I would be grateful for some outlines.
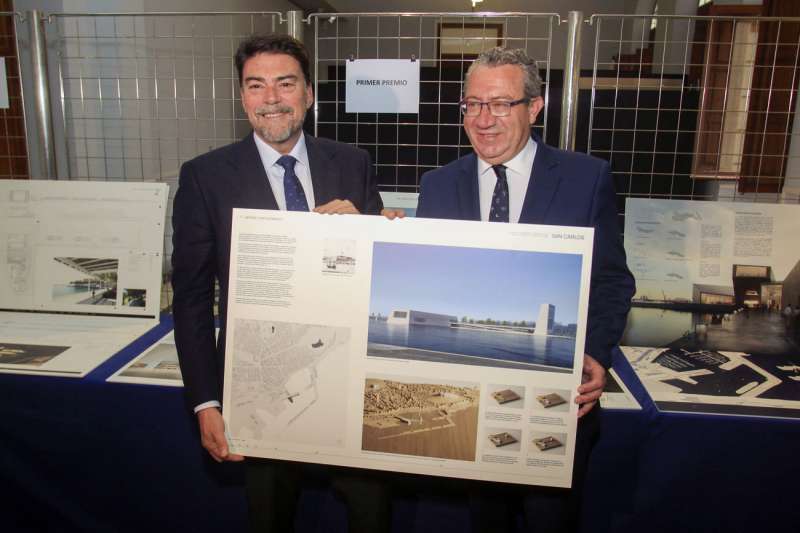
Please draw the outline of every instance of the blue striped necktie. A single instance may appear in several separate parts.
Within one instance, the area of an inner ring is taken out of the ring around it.
[[[307,200],[302,186],[294,170],[296,159],[290,155],[283,155],[278,159],[276,163],[284,168],[284,175],[283,180],[286,209],[289,211],[309,211]]]

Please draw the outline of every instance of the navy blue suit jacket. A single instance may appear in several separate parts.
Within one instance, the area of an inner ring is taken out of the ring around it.
[[[593,227],[595,234],[585,352],[607,368],[611,365],[611,350],[619,341],[623,332],[635,286],[633,277],[628,269],[617,220],[616,198],[608,162],[582,154],[554,149],[535,137],[537,145],[532,174],[523,204],[519,223]],[[477,158],[474,152],[436,170],[428,172],[422,177],[417,217],[469,220],[480,220],[477,166]]]
[[[188,403],[192,407],[211,400],[221,401],[224,366],[225,326],[227,304],[232,208],[279,209],[251,132],[242,140],[200,156],[183,164],[173,209],[173,252],[172,256],[173,312],[175,327],[175,339]],[[334,199],[349,199],[361,213],[378,214],[382,208],[369,156],[365,151],[346,144],[305,135],[306,144],[316,206],[322,205]],[[220,336],[215,344],[213,307],[215,278],[219,283]]]

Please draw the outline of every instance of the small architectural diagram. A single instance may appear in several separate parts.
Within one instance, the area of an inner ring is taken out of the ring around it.
[[[496,447],[501,447],[513,444],[518,442],[518,439],[514,437],[511,433],[507,432],[500,432],[498,433],[490,434],[488,438],[492,444]]]
[[[536,397],[537,401],[545,408],[551,408],[556,406],[561,405],[566,403],[566,399],[557,393],[547,393],[549,394],[537,395]]]
[[[342,239],[326,239],[322,260],[322,273],[351,275],[355,272],[356,262],[356,242],[352,240]]]
[[[8,234],[7,239],[6,258],[9,270],[10,278],[10,285],[13,291],[18,294],[24,294],[30,292],[30,268],[31,264],[30,259],[31,251],[28,242],[28,236],[24,234]]]
[[[533,439],[533,444],[541,451],[546,451],[562,447],[563,443],[557,438],[553,436],[546,436],[542,437]]]
[[[504,404],[518,400],[521,398],[517,393],[509,389],[505,389],[492,393],[492,397],[500,404]]]
[[[122,306],[135,307],[146,307],[146,289],[141,289],[127,288],[123,289],[122,302]]]

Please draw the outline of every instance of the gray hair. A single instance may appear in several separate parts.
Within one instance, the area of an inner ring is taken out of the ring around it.
[[[524,73],[524,97],[533,99],[541,96],[541,91],[542,81],[535,60],[529,57],[524,49],[511,49],[500,47],[496,47],[489,50],[482,52],[473,62],[467,70],[465,81],[468,79],[473,70],[480,66],[493,67],[497,67],[505,65],[515,65],[520,67]]]

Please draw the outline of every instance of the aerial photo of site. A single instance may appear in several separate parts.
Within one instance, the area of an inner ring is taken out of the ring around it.
[[[367,378],[365,382],[362,443],[362,450],[470,461],[475,459],[480,390],[478,384],[449,384],[404,382],[393,379]]]

